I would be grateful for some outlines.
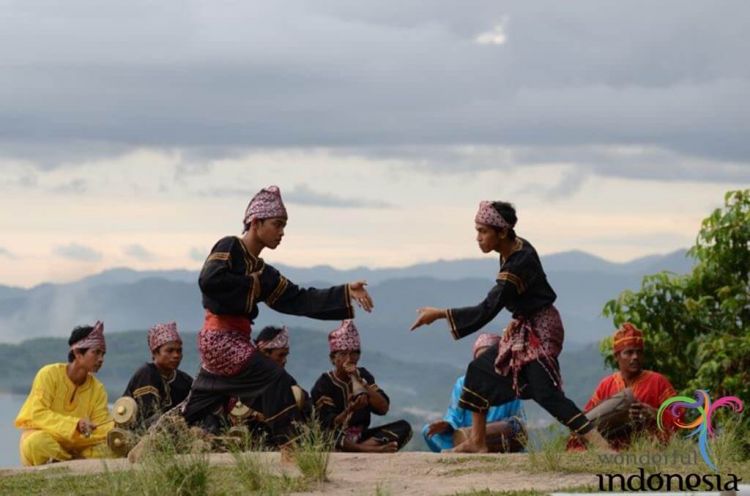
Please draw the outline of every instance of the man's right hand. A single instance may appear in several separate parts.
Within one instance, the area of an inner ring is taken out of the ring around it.
[[[436,421],[429,424],[427,434],[428,437],[431,437],[436,434],[440,434],[445,433],[452,429],[452,427],[447,421],[442,420]]]
[[[79,419],[77,426],[77,431],[86,437],[90,436],[94,429],[96,429],[96,425],[87,419]]]

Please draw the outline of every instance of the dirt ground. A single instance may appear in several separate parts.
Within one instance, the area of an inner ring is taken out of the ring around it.
[[[373,495],[378,494],[401,495],[448,495],[475,490],[489,489],[499,491],[530,489],[550,491],[597,483],[595,476],[590,474],[532,474],[523,469],[526,465],[524,454],[487,455],[465,455],[416,452],[405,452],[394,454],[381,454],[332,453],[331,457],[329,482],[321,484],[305,494],[350,495]],[[100,472],[105,468],[102,460],[76,460],[40,467],[8,469],[0,470],[0,476],[66,467],[70,472],[82,474]],[[264,453],[278,470],[293,474],[297,473],[293,464],[281,462],[279,453]],[[209,459],[213,465],[225,465],[234,463],[232,457],[226,454],[212,454]],[[109,471],[128,469],[132,466],[124,459],[106,460]]]

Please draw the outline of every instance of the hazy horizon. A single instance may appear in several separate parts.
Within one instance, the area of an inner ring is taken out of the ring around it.
[[[68,279],[48,280],[40,281],[26,285],[20,285],[8,284],[0,279],[0,286],[11,287],[23,289],[31,289],[42,284],[68,284],[111,271],[120,270],[130,270],[138,272],[162,272],[183,271],[192,272],[199,271],[202,265],[198,263],[190,266],[174,267],[159,267],[142,269],[121,265],[102,268],[95,271],[72,276]],[[498,258],[498,254],[495,253],[472,257],[464,257],[451,259],[439,258],[395,266],[366,266],[362,265],[346,266],[339,266],[324,263],[305,266],[279,263],[294,269],[311,269],[321,267],[329,268],[340,272],[353,271],[360,269],[370,271],[393,270],[408,269],[417,266],[443,262],[449,263],[453,262],[476,261]],[[540,253],[543,259],[545,258],[571,254],[579,254],[596,258],[604,262],[616,265],[624,265],[652,257],[665,257],[687,250],[682,247],[660,253],[656,252],[638,256],[624,260],[613,260],[587,251],[574,249],[549,253]],[[273,264],[271,258],[262,253],[261,258]]]

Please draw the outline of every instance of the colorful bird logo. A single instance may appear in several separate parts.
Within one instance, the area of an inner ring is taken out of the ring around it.
[[[663,414],[668,407],[675,418],[675,425],[680,428],[691,430],[688,437],[698,437],[700,452],[707,466],[716,471],[718,471],[711,457],[708,439],[713,438],[715,434],[711,418],[718,408],[729,407],[736,413],[742,413],[744,406],[742,400],[734,396],[725,396],[712,403],[708,392],[704,390],[696,390],[694,398],[686,396],[674,396],[664,401],[659,408],[657,415],[657,424],[660,430],[665,431],[662,419]],[[686,424],[679,420],[679,409],[697,410],[699,416],[693,421]]]

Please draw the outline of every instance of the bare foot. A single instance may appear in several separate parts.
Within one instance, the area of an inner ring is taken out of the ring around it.
[[[469,438],[457,445],[451,450],[444,450],[445,452],[454,453],[488,453],[489,451],[485,442],[481,444],[476,442],[470,438]]]
[[[398,451],[398,446],[397,442],[391,442],[378,446],[377,452],[386,453],[394,453]]]
[[[395,442],[391,442],[384,444],[380,444],[376,441],[372,439],[367,440],[359,444],[359,451],[369,453],[393,453],[398,451],[398,444]]]

